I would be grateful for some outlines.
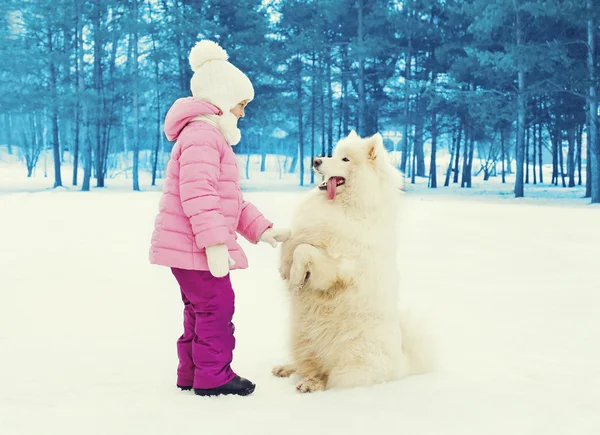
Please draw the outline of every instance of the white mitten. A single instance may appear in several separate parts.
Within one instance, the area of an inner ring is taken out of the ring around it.
[[[206,247],[206,253],[209,270],[214,277],[222,277],[227,275],[231,267],[235,264],[234,260],[230,257],[228,249],[225,244],[219,244]]]
[[[289,229],[285,228],[269,228],[260,236],[259,240],[270,245],[275,248],[277,246],[277,242],[283,242],[289,239],[291,233]]]

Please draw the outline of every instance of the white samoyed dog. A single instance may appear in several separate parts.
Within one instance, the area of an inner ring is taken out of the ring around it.
[[[291,304],[291,363],[273,368],[273,374],[280,377],[299,375],[297,391],[311,392],[333,388],[355,387],[400,379],[407,375],[427,372],[433,368],[433,355],[425,335],[399,309],[397,250],[398,209],[402,194],[402,176],[390,162],[380,134],[361,139],[353,130],[349,136],[339,141],[331,158],[316,158],[313,163],[314,170],[326,180],[306,196],[293,215],[290,238],[281,245],[280,272],[289,289]]]

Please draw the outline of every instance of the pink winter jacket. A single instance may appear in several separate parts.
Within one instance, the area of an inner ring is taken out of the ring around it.
[[[162,195],[151,241],[150,262],[154,264],[193,270],[208,270],[205,247],[225,243],[235,264],[231,269],[242,269],[248,266],[247,257],[238,243],[236,231],[252,243],[257,243],[261,234],[273,225],[258,210],[254,205],[244,200],[239,184],[240,175],[236,158],[231,146],[227,143],[219,129],[208,123],[199,121],[189,122],[196,116],[202,114],[221,114],[218,108],[206,102],[189,97],[176,100],[166,115],[164,130],[168,140],[176,140],[167,167]]]

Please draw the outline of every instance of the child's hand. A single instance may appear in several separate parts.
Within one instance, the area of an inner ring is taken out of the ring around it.
[[[227,275],[230,269],[235,263],[233,259],[229,255],[228,247],[224,244],[219,244],[206,247],[206,253],[209,270],[213,276],[219,278]]]
[[[285,228],[279,229],[273,228],[269,228],[260,236],[259,240],[270,245],[275,248],[277,246],[277,242],[283,242],[289,239],[291,233],[289,229]]]

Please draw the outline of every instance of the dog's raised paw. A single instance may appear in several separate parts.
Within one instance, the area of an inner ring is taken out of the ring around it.
[[[304,286],[307,281],[307,275],[310,276],[310,271],[306,270],[307,264],[300,264],[294,263],[291,270],[289,279],[290,289],[297,292]]]
[[[321,391],[325,391],[326,384],[323,379],[313,378],[306,378],[299,382],[296,386],[296,390],[302,393],[307,393]]]
[[[281,365],[277,366],[272,369],[272,374],[277,377],[290,377],[296,370],[291,364],[287,364],[285,365]]]

